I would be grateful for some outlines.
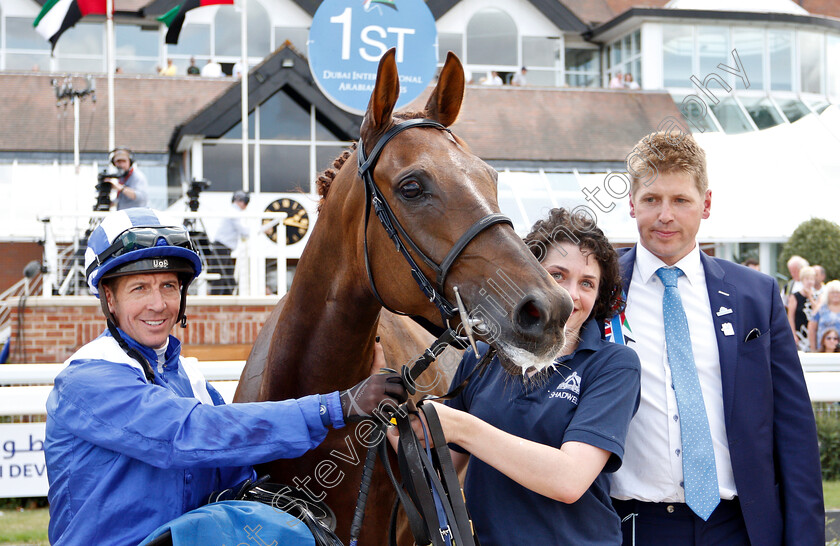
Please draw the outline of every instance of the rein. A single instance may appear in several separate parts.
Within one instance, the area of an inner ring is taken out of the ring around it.
[[[489,214],[476,221],[457,241],[439,264],[425,254],[410,237],[396,217],[384,196],[373,180],[373,172],[382,151],[387,143],[400,132],[415,127],[431,127],[452,133],[447,127],[435,121],[427,119],[412,119],[391,127],[379,140],[369,155],[365,153],[363,141],[359,141],[357,150],[358,162],[358,172],[365,185],[366,200],[364,234],[364,246],[365,264],[370,286],[375,297],[383,307],[395,314],[407,315],[393,309],[384,302],[377,290],[370,265],[367,236],[367,230],[372,207],[387,234],[410,267],[412,276],[426,296],[439,310],[444,326],[457,314],[457,308],[443,296],[445,281],[451,267],[464,249],[479,233],[496,224],[505,223],[512,226],[512,221],[506,216],[500,213]],[[434,273],[436,278],[434,286],[407,249],[407,245]]]
[[[426,400],[451,398],[459,394],[477,370],[481,374],[496,353],[491,347],[463,383],[442,397],[424,399],[417,407],[410,401],[400,406],[399,411],[391,416],[400,432],[399,465],[405,488],[398,483],[390,466],[384,434],[387,425],[381,424],[372,434],[382,434],[382,441],[369,448],[365,461],[357,504],[351,528],[351,546],[357,545],[377,454],[398,495],[392,514],[389,536],[391,545],[395,545],[396,511],[399,503],[403,503],[416,543],[421,545],[448,546],[476,546],[478,541],[466,508],[464,497],[439,420],[433,406],[422,404]],[[412,276],[424,294],[439,310],[445,331],[411,366],[403,366],[401,373],[406,390],[413,395],[416,391],[416,381],[447,345],[466,347],[467,339],[458,336],[447,324],[460,310],[444,297],[444,286],[449,270],[468,244],[485,229],[497,224],[513,224],[508,217],[500,213],[493,213],[480,218],[462,234],[439,264],[422,251],[401,225],[373,178],[373,171],[385,145],[400,132],[415,127],[431,127],[451,133],[444,125],[430,119],[412,119],[391,127],[379,140],[369,155],[365,153],[363,140],[358,143],[358,172],[365,185],[364,255],[369,284],[378,302],[393,314],[406,315],[386,305],[377,290],[370,264],[367,235],[371,208],[391,240],[410,267]],[[423,426],[427,446],[434,444],[434,448],[422,448],[411,427],[411,414],[424,413],[428,426]],[[409,249],[436,275],[434,284],[421,269]],[[465,309],[460,309],[462,321],[466,315]]]

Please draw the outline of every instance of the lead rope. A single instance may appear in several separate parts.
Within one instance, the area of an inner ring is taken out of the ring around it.
[[[368,449],[363,470],[357,502],[351,527],[349,546],[357,546],[365,511],[377,452],[398,495],[394,510],[399,503],[404,506],[415,541],[419,544],[433,544],[423,524],[424,519],[412,500],[400,486],[393,474],[388,460],[385,434],[382,440]],[[401,373],[406,389],[411,394],[416,394],[416,380],[448,345],[466,349],[467,340],[457,335],[451,328],[447,328],[429,348],[409,366],[404,364]],[[484,371],[495,355],[493,348],[488,348],[475,367],[461,384],[440,397],[428,397],[424,400],[443,400],[453,398],[461,392],[476,373],[483,375]],[[435,512],[439,513],[438,508],[444,508],[444,517],[446,512],[436,484],[428,484],[434,499]],[[410,407],[403,403],[400,413],[394,416],[398,425],[404,420],[407,425],[410,418],[406,409]],[[447,546],[451,545],[451,528],[447,522],[446,530],[439,525],[440,534]],[[440,448],[446,450],[444,457],[450,468],[452,464],[445,441]],[[381,423],[372,434],[384,433],[387,426]],[[458,483],[456,498],[463,504],[463,494]],[[435,428],[440,429],[440,439],[444,440],[439,422],[434,415]],[[456,538],[456,544],[465,546],[471,543]],[[454,476],[454,466],[450,474],[448,468],[442,469],[442,473]],[[464,525],[472,535],[472,524],[467,515],[468,526]],[[395,519],[391,518],[391,533],[394,533]],[[450,498],[454,491],[444,491],[444,495]],[[424,453],[431,462],[431,452]],[[435,481],[432,476],[426,476],[427,480]],[[413,438],[409,424],[407,432]],[[449,483],[450,490],[456,487]],[[471,537],[477,545],[477,538]],[[404,472],[403,479],[408,479]],[[466,515],[465,505],[463,509]]]

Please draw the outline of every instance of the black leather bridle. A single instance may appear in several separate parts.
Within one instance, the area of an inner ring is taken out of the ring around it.
[[[430,127],[452,133],[447,127],[433,120],[427,119],[411,119],[393,126],[381,137],[369,155],[365,153],[363,142],[359,141],[357,154],[358,158],[358,172],[365,185],[366,196],[364,245],[365,263],[370,286],[375,297],[383,307],[396,314],[407,314],[395,310],[384,302],[377,290],[370,265],[367,238],[367,231],[371,206],[388,235],[409,265],[412,276],[431,303],[438,307],[445,329],[448,325],[448,320],[456,315],[458,309],[444,297],[444,284],[450,269],[465,247],[482,231],[496,224],[505,223],[512,226],[512,221],[506,216],[500,213],[489,214],[476,221],[457,241],[439,264],[425,254],[410,237],[399,222],[373,179],[373,171],[384,147],[391,139],[404,130],[416,127]],[[430,281],[406,247],[407,245],[435,274],[435,285]]]

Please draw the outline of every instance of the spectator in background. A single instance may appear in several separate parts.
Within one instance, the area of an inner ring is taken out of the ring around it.
[[[199,67],[196,66],[196,62],[194,57],[190,57],[190,64],[188,68],[187,69],[187,75],[200,75],[201,71],[200,71]]]
[[[235,274],[235,261],[231,254],[238,246],[240,241],[248,238],[249,232],[247,227],[239,216],[248,206],[250,199],[249,194],[243,191],[237,191],[232,195],[231,216],[224,219],[217,231],[212,242],[215,258],[210,266],[211,272],[220,274],[221,278],[216,281],[211,281],[210,295],[232,295],[236,286]]]
[[[111,153],[110,162],[118,169],[117,178],[109,179],[113,187],[117,190],[116,205],[116,210],[121,210],[139,207],[146,207],[148,199],[148,180],[135,164],[132,151],[123,147],[118,147]]]
[[[612,78],[609,83],[609,88],[614,89],[624,89],[624,84],[623,75],[621,71],[617,71]]]
[[[641,88],[638,83],[634,81],[633,75],[630,73],[626,73],[624,77],[624,87],[633,90],[637,90]]]
[[[758,261],[752,258],[749,258],[740,264],[755,270],[760,271],[760,265]]]
[[[802,289],[802,285],[799,278],[800,270],[804,267],[809,266],[808,261],[797,255],[793,255],[788,260],[787,265],[791,278],[783,289],[782,300],[786,306],[790,295]]]
[[[221,65],[211,58],[207,62],[205,66],[201,70],[201,77],[219,77],[223,76],[222,68]]]
[[[837,330],[829,328],[825,332],[821,338],[820,343],[818,348],[820,353],[835,353],[840,352],[840,335]]]
[[[167,66],[159,71],[159,74],[165,76],[173,76],[177,75],[177,68],[174,64],[172,59],[170,57],[167,61]]]
[[[510,85],[517,86],[523,86],[527,85],[527,68],[523,66],[520,71],[514,74]]]
[[[232,77],[237,78],[237,79],[242,77],[243,72],[241,60],[239,60],[233,65],[232,70]]]
[[[828,329],[833,329],[840,332],[840,280],[833,280],[825,284],[822,296],[820,298],[818,307],[808,324],[808,335],[810,342],[810,347],[812,352],[816,352],[816,348],[817,340],[821,340],[823,336]]]
[[[787,303],[788,319],[800,352],[807,352],[810,347],[808,332],[808,324],[817,306],[817,298],[814,290],[815,278],[814,267],[805,267],[800,270],[799,275],[802,289],[791,295]]]
[[[497,71],[492,71],[490,76],[486,78],[482,81],[482,85],[491,86],[500,86],[504,84],[502,80]]]
[[[814,265],[813,267],[815,271],[815,293],[817,297],[821,296],[823,290],[826,277],[826,272],[824,267],[820,265]]]

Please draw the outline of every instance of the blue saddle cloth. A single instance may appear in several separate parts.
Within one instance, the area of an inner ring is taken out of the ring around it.
[[[282,511],[265,504],[251,501],[224,501],[203,506],[187,513],[163,525],[150,534],[139,546],[144,546],[157,537],[169,531],[171,534],[173,546],[202,546],[212,544],[272,544],[288,546],[315,546],[315,541],[311,532],[302,521]]]

